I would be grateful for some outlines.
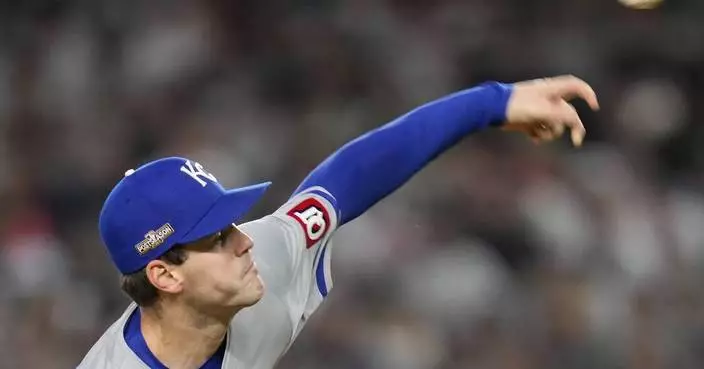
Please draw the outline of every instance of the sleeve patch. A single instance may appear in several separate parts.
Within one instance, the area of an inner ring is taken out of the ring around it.
[[[299,203],[286,213],[287,215],[295,219],[302,227],[306,240],[306,248],[310,248],[324,237],[327,232],[330,225],[330,218],[327,210],[320,201],[314,198],[306,198]]]

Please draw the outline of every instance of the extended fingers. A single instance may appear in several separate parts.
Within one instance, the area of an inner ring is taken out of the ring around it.
[[[593,110],[599,110],[599,103],[595,92],[591,86],[580,78],[570,75],[548,78],[545,82],[546,87],[555,96],[565,100],[569,100],[575,98],[583,98]]]
[[[583,141],[586,134],[586,130],[582,121],[574,107],[570,104],[563,101],[564,108],[562,109],[568,110],[570,118],[564,122],[570,128],[571,134],[571,138],[573,145],[578,147],[581,146]]]
[[[581,146],[581,145],[586,134],[586,130],[575,108],[563,99],[558,106],[559,121],[557,122],[562,128],[569,127],[571,134],[571,140],[574,146]]]
[[[535,135],[544,140],[549,136],[553,138],[560,137],[564,132],[565,126],[570,129],[572,144],[580,147],[586,134],[586,130],[575,108],[570,104],[562,100],[554,106],[552,111],[544,122],[540,123],[535,127],[537,130]]]

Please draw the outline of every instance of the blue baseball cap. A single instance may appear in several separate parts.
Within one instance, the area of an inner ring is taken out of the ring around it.
[[[99,217],[100,235],[114,263],[122,274],[129,274],[144,268],[148,262],[159,257],[175,245],[188,243],[216,233],[240,219],[261,197],[269,186],[270,182],[234,189],[226,190],[218,183],[216,178],[195,161],[179,157],[168,157],[148,163],[135,170],[126,171],[124,178],[114,187],[105,201]]]

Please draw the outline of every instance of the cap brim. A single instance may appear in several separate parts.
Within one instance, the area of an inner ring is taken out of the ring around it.
[[[177,242],[181,244],[193,242],[210,235],[217,233],[231,224],[238,222],[262,196],[272,182],[266,182],[260,184],[228,190],[216,202],[201,220],[185,235]]]

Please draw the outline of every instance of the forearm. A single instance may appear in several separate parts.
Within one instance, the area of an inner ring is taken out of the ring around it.
[[[352,220],[402,185],[428,163],[469,134],[493,124],[503,122],[511,90],[510,86],[492,83],[459,92],[426,104],[391,122],[367,133],[346,144],[315,168],[299,186],[296,193],[313,186],[322,186],[334,196],[341,212],[341,225]]]

